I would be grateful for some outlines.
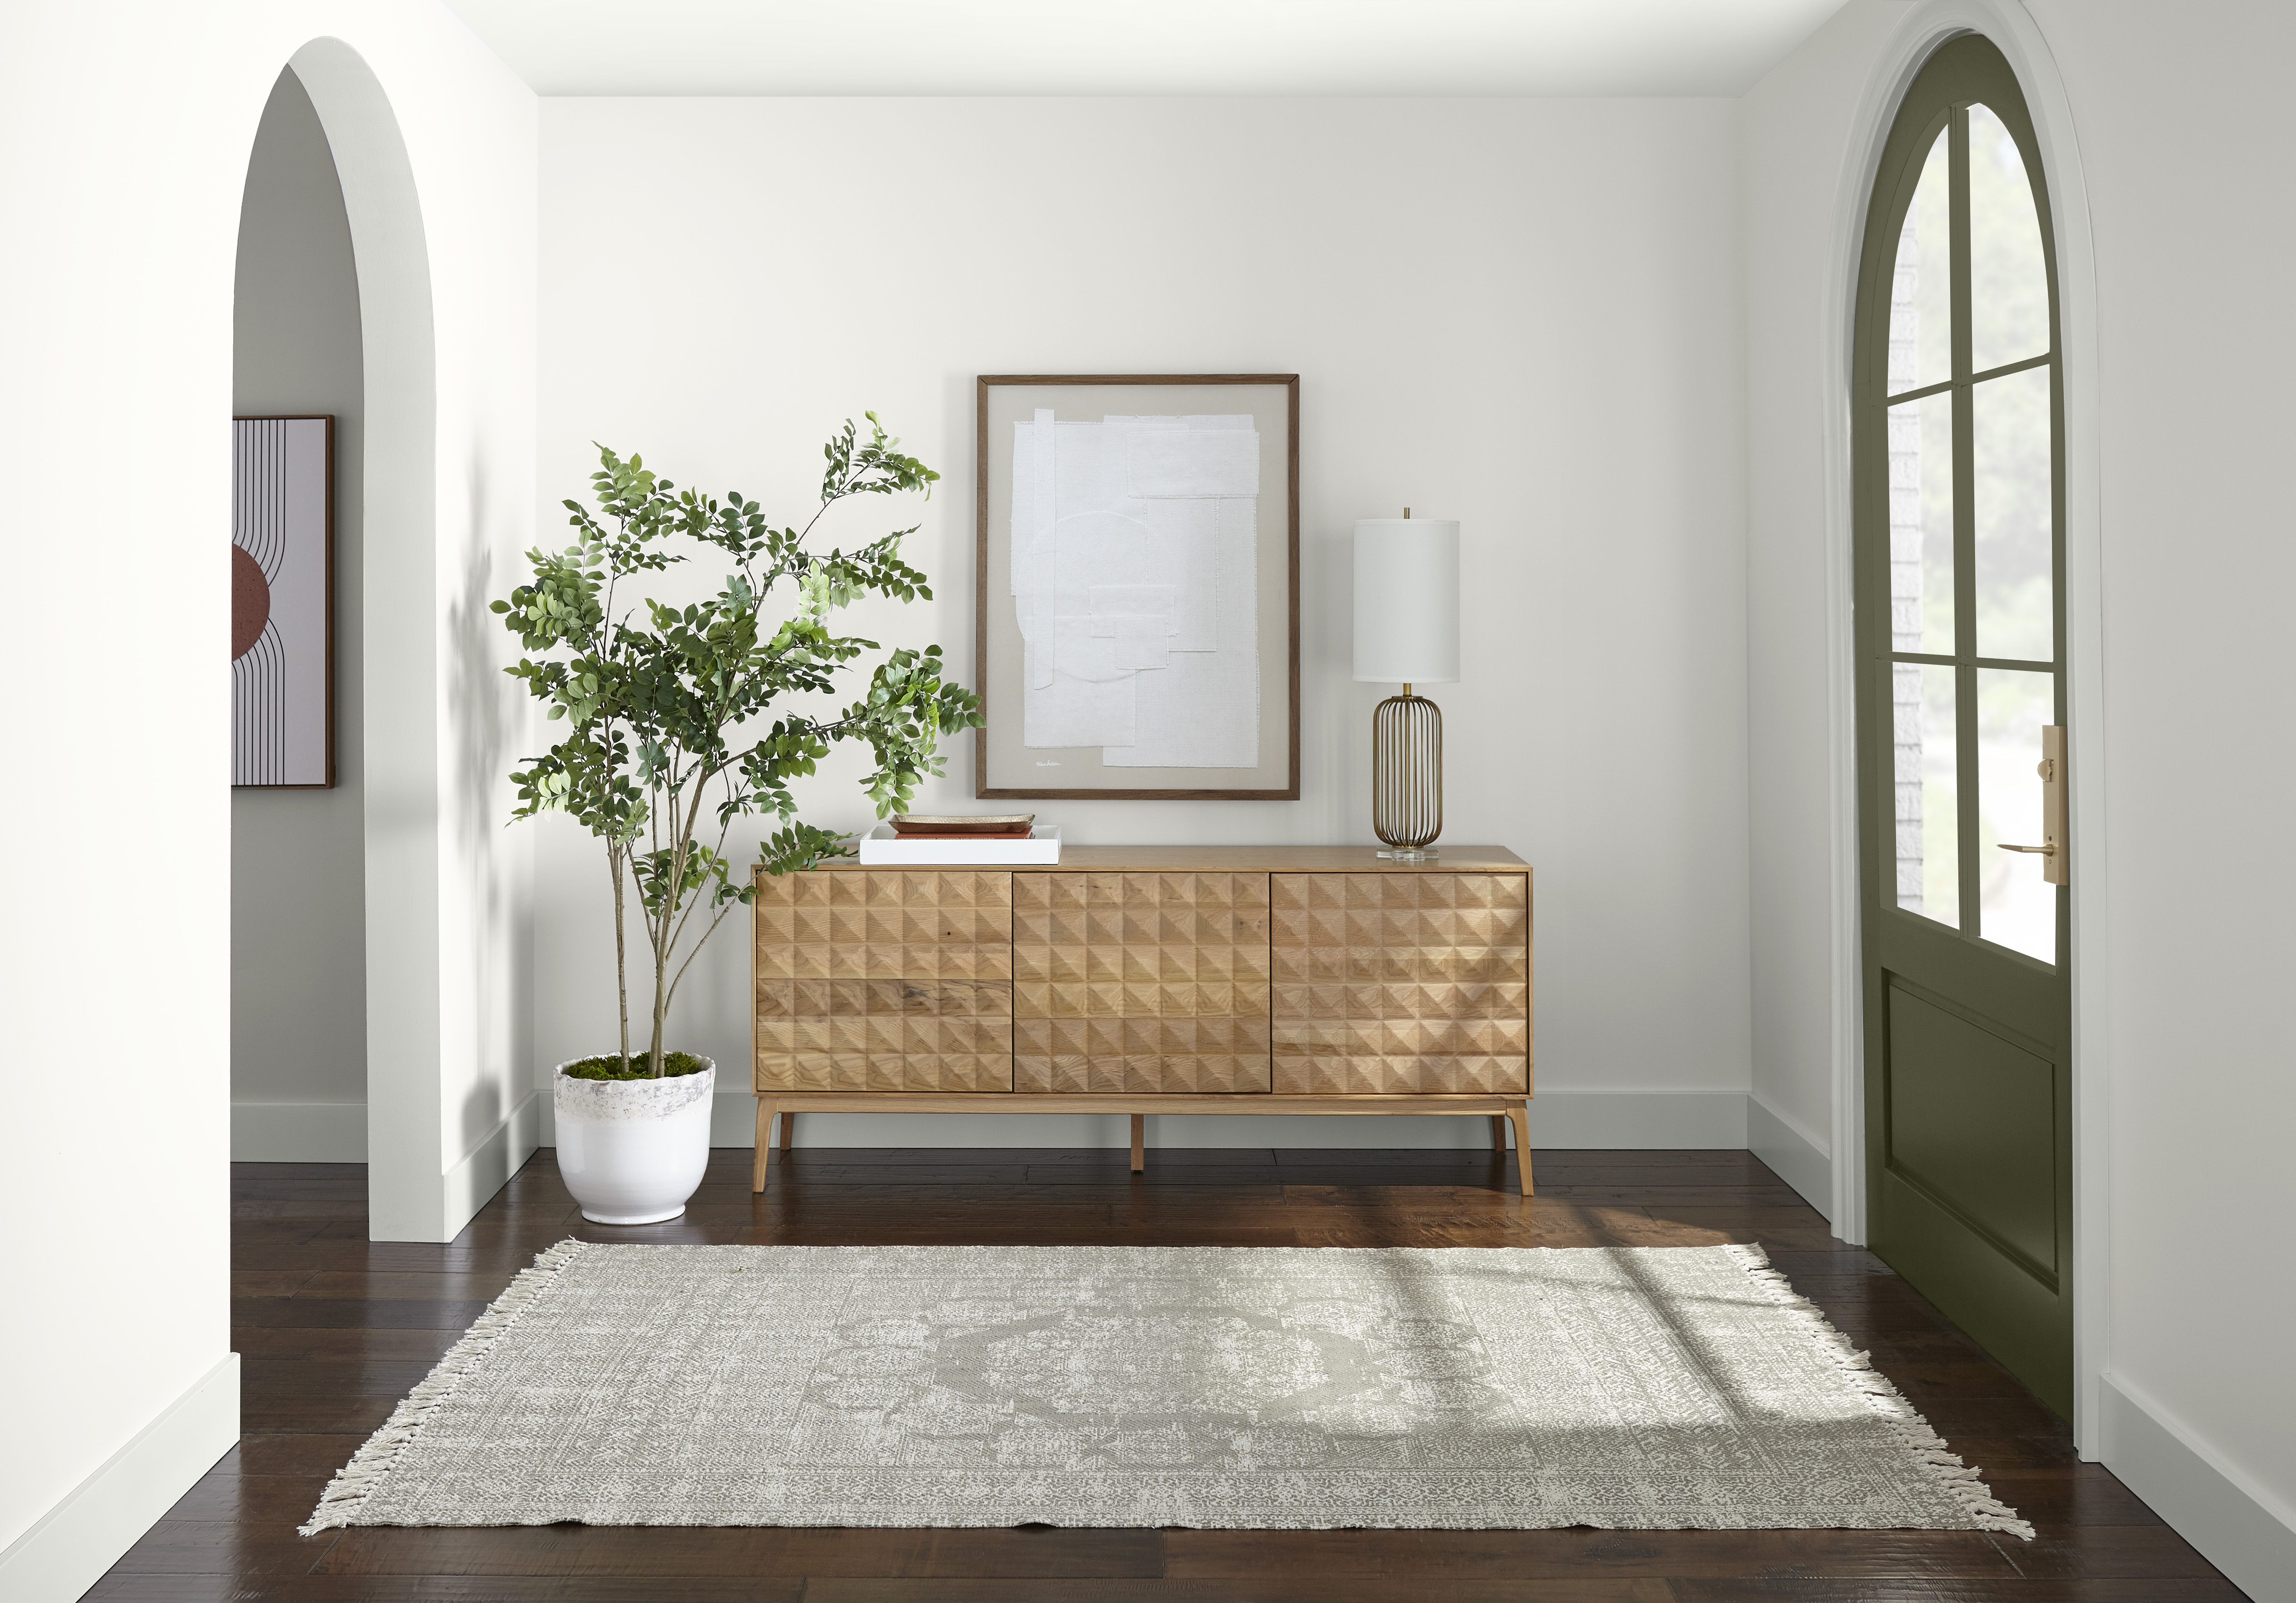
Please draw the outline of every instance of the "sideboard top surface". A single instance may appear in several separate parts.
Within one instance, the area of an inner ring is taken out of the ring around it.
[[[1505,848],[1488,845],[1446,846],[1424,863],[1398,863],[1381,858],[1375,846],[1064,845],[1059,864],[995,865],[968,864],[869,865],[879,871],[926,870],[945,867],[976,870],[1008,868],[1016,873],[1079,871],[1341,872],[1416,873],[1529,872],[1529,864]],[[855,860],[832,860],[818,866],[824,871],[858,871],[865,867]]]

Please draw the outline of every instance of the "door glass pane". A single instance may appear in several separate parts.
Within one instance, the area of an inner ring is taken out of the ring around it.
[[[1972,341],[1972,373],[2046,354],[2051,349],[2046,272],[2038,213],[2021,153],[2000,118],[1981,103],[1968,110]]]
[[[1896,901],[1901,909],[1958,926],[1959,907],[1955,670],[1943,665],[1899,663],[1892,666],[1897,890]]]
[[[1888,409],[1890,464],[1891,624],[1893,651],[1949,656],[1954,652],[1952,395],[1949,391]]]
[[[2053,721],[2054,676],[2046,672],[1981,670],[1978,670],[1980,871],[1981,892],[1980,933],[1987,939],[2047,962],[2055,962],[2055,887],[2044,881],[2042,856],[1998,851],[2001,843],[2042,845],[2041,728]]]
[[[2050,400],[2052,368],[2044,366],[1980,383],[1973,388],[1972,431],[1977,655],[2054,662],[2053,500]]]
[[[1943,382],[1952,376],[1949,263],[1950,221],[1948,136],[1941,127],[1926,160],[1901,232],[1892,284],[1886,393],[1895,394]]]

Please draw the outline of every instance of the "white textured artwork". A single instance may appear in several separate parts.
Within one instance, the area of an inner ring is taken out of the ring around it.
[[[1260,438],[1250,415],[1105,416],[1099,422],[1055,422],[1052,409],[1036,409],[1032,421],[1014,423],[1011,585],[1023,642],[1024,744],[1031,748],[1099,747],[1105,766],[1152,768],[1255,768],[1260,760],[1256,519]]]

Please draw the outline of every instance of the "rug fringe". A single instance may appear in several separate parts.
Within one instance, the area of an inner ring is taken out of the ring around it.
[[[1869,1352],[1856,1349],[1816,1304],[1793,1291],[1784,1273],[1770,1267],[1765,1251],[1758,1245],[1730,1245],[1727,1248],[1751,1279],[1764,1289],[1778,1307],[1793,1316],[1819,1351],[1833,1358],[1930,1480],[1962,1506],[1977,1529],[1999,1532],[2034,1541],[2036,1530],[2010,1507],[1994,1497],[1981,1477],[1981,1471],[1951,1452],[1924,1418],[1872,1363]]]
[[[537,1255],[532,1267],[521,1271],[421,1383],[401,1402],[388,1421],[367,1440],[329,1483],[308,1522],[298,1528],[303,1537],[355,1523],[366,1501],[390,1475],[401,1453],[418,1435],[432,1412],[481,1364],[494,1345],[555,1281],[555,1277],[592,1244],[570,1237]]]

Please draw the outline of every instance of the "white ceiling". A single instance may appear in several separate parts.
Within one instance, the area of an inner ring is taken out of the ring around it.
[[[1845,0],[447,0],[455,11],[540,94],[558,95],[1734,95],[1742,93],[1843,4]]]

